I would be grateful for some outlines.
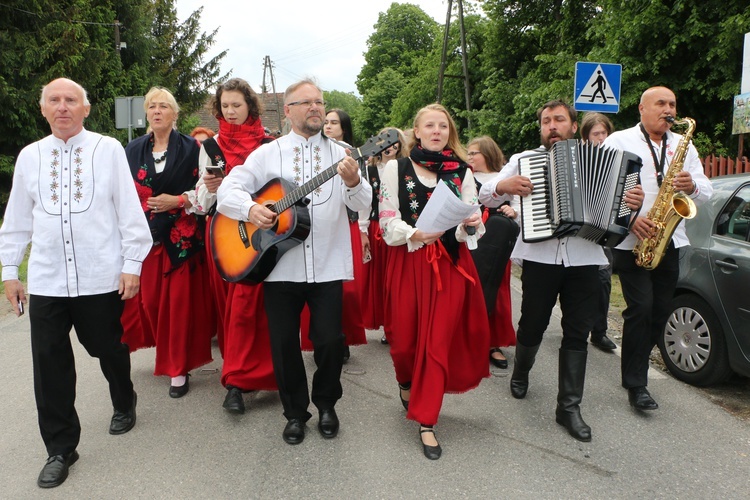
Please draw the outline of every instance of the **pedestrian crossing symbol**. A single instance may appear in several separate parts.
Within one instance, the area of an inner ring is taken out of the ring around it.
[[[595,111],[607,113],[617,113],[619,109],[621,78],[621,65],[615,64],[584,62],[578,61],[575,70],[574,108],[578,111]]]

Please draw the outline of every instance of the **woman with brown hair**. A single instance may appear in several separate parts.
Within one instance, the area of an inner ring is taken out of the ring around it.
[[[388,328],[385,323],[384,290],[387,245],[383,239],[379,219],[380,178],[385,165],[391,160],[406,157],[406,141],[402,132],[394,128],[386,127],[379,132],[380,134],[393,130],[398,133],[399,141],[369,160],[367,171],[367,178],[373,188],[373,196],[370,210],[360,212],[359,227],[361,232],[362,252],[367,262],[365,266],[366,272],[361,289],[363,307],[362,311],[365,328],[369,329]],[[387,344],[387,337],[385,333],[381,338],[381,344]]]
[[[490,347],[489,360],[496,368],[507,369],[508,363],[501,347],[515,346],[515,331],[513,324],[510,285],[511,272],[510,256],[520,228],[515,221],[518,214],[507,203],[495,208],[483,207],[482,216],[486,231],[484,237],[478,241],[478,247],[472,253],[482,284],[487,312],[490,324]],[[472,166],[475,178],[480,185],[492,179],[502,168],[506,161],[502,151],[490,136],[481,136],[470,141],[468,145],[468,162]]]
[[[228,412],[241,414],[245,412],[243,393],[255,390],[277,390],[271,358],[267,319],[264,309],[262,284],[229,283],[223,280],[216,269],[209,244],[208,250],[211,286],[211,292],[218,314],[218,341],[224,359],[221,381],[227,390],[223,406]],[[216,204],[216,192],[225,176],[236,166],[243,164],[252,151],[264,143],[274,140],[266,135],[260,118],[263,108],[259,97],[245,79],[233,78],[218,86],[211,104],[219,125],[219,133],[202,143],[199,161],[201,174],[196,186],[193,199],[195,210],[210,214],[214,212]]]

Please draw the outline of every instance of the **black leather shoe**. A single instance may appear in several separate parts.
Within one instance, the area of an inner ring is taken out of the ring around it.
[[[305,435],[305,424],[299,419],[289,419],[283,431],[282,436],[285,442],[292,445],[299,444],[303,442]]]
[[[408,410],[409,401],[404,399],[401,391],[410,391],[411,385],[411,383],[409,383],[402,385],[403,384],[398,384],[399,390],[399,397],[404,408],[404,409]]]
[[[642,387],[628,388],[628,398],[631,406],[639,410],[644,410],[646,411],[658,409],[658,405],[652,397],[646,387]]]
[[[348,345],[344,345],[343,363],[347,363],[349,360],[351,355],[349,346]]]
[[[385,335],[383,335],[380,340],[380,343],[383,345],[387,345],[388,343],[388,341]]]
[[[170,398],[180,398],[184,396],[188,393],[189,389],[189,380],[190,376],[189,373],[186,377],[185,385],[179,386],[170,386],[169,393]]]
[[[499,359],[492,356],[493,353],[499,353],[504,355],[503,351],[500,348],[496,347],[489,350],[489,359],[492,364],[496,367],[502,369],[507,369],[508,365],[507,359]]]
[[[243,397],[241,392],[238,388],[231,386],[227,386],[227,394],[223,403],[222,407],[231,413],[244,414],[245,408]]]
[[[132,406],[128,412],[121,412],[115,409],[109,428],[109,433],[113,435],[118,435],[126,433],[132,429],[136,422],[136,413],[137,395],[134,390],[133,395],[133,401]]]
[[[425,457],[431,460],[438,460],[441,456],[442,450],[440,445],[435,446],[431,446],[426,444],[422,441],[423,446],[423,450]],[[420,440],[422,440],[421,435],[427,433],[431,433],[435,435],[434,429],[431,427],[420,426]]]
[[[334,408],[324,410],[320,410],[319,417],[318,428],[321,434],[324,438],[329,439],[336,437],[339,430],[339,421]]]
[[[596,338],[592,336],[590,341],[592,345],[596,346],[600,349],[608,351],[615,350],[618,346],[610,339],[605,335],[599,338]]]
[[[45,465],[39,475],[37,482],[38,486],[42,488],[52,488],[60,485],[68,478],[69,467],[75,463],[79,459],[79,455],[76,450],[64,455],[56,455],[48,457]]]

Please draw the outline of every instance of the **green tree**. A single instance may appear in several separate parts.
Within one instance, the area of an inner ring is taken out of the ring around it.
[[[365,134],[369,136],[374,135],[382,128],[386,126],[393,125],[390,121],[390,115],[392,104],[404,87],[406,83],[404,77],[395,70],[391,68],[385,68],[376,77],[373,85],[371,89],[363,98],[363,104],[361,110],[357,117],[360,125]]]
[[[408,78],[419,71],[419,62],[422,56],[431,50],[436,37],[439,33],[438,24],[418,7],[410,4],[399,4],[394,2],[385,13],[380,13],[374,32],[367,41],[367,50],[365,54],[365,64],[362,68],[357,78],[357,87],[363,99],[377,83],[379,74],[386,69],[392,69],[404,78]]]
[[[750,14],[746,1],[738,0],[627,1],[606,0],[601,2],[602,11],[597,23],[591,26],[589,38],[598,42],[589,55],[589,59],[617,62],[623,65],[621,111],[614,120],[617,127],[629,127],[638,121],[637,103],[643,90],[654,85],[664,85],[672,89],[678,98],[678,114],[694,117],[700,134],[705,134],[701,154],[721,150],[732,141],[730,126],[718,127],[722,124],[731,124],[732,97],[739,92],[740,76],[744,34],[750,30]]]
[[[187,118],[191,113],[203,106],[209,94],[218,82],[226,80],[230,74],[220,75],[221,60],[226,56],[226,50],[204,63],[205,54],[215,42],[215,37],[218,27],[209,34],[200,32],[200,18],[203,8],[196,9],[182,24],[178,24],[174,0],[154,0],[154,16],[150,34],[152,42],[151,53],[153,79],[156,83],[169,89],[174,95],[182,109],[180,121]]]
[[[334,109],[341,109],[350,115],[352,122],[354,146],[359,146],[368,138],[361,128],[358,117],[361,111],[362,104],[362,100],[352,92],[347,93],[341,91],[333,90],[331,91],[324,91],[324,98],[327,110]]]
[[[118,96],[141,95],[152,85],[163,85],[172,89],[186,112],[185,117],[203,103],[208,89],[221,79],[218,68],[225,51],[204,63],[205,54],[213,43],[216,30],[208,34],[199,32],[200,8],[183,23],[177,23],[172,0],[9,0],[3,4],[3,15],[0,19],[0,115],[0,133],[5,138],[0,144],[0,215],[4,212],[15,158],[22,147],[48,134],[50,129],[39,111],[39,98],[41,87],[56,77],[69,77],[87,88],[92,109],[85,123],[88,129],[124,139],[125,132],[114,129],[114,98]],[[118,28],[127,48],[120,51],[115,47],[115,33]]]
[[[544,0],[510,0],[494,1],[484,0],[482,6],[489,19],[482,51],[479,55],[480,66],[475,94],[477,110],[474,114],[478,125],[478,132],[494,137],[507,153],[522,151],[538,144],[539,138],[536,110],[545,102],[554,98],[572,102],[574,71],[574,62],[585,59],[594,41],[587,38],[589,27],[599,15],[598,1]]]

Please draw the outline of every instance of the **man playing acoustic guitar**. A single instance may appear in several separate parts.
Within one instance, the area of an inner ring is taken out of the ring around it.
[[[253,247],[278,242],[278,249],[267,250],[281,255],[264,281],[265,310],[268,317],[273,364],[287,423],[283,432],[283,440],[290,444],[301,444],[305,435],[305,423],[311,416],[307,409],[311,399],[319,412],[318,428],[324,438],[333,438],[338,434],[339,422],[334,407],[343,394],[340,380],[344,344],[341,332],[342,281],[353,279],[352,255],[346,206],[355,211],[368,209],[372,194],[370,184],[361,180],[357,162],[346,154],[345,150],[322,135],[325,113],[322,91],[312,80],[304,80],[291,85],[285,92],[284,112],[293,129],[289,134],[259,148],[250,155],[244,165],[236,166],[222,183],[217,193],[217,208],[220,213],[239,221],[246,221],[259,229],[250,240]],[[311,181],[337,162],[336,175],[316,187],[306,199],[307,207],[298,204],[278,213],[264,203],[261,193],[268,182],[280,177],[282,186],[297,187]],[[300,313],[306,303],[310,312],[310,338],[314,346],[314,357],[317,367],[313,380],[311,398],[308,392],[306,375],[299,341]],[[290,243],[295,235],[304,234],[307,228],[294,228],[308,224],[311,228],[300,244]],[[266,237],[275,232],[278,238]]]

